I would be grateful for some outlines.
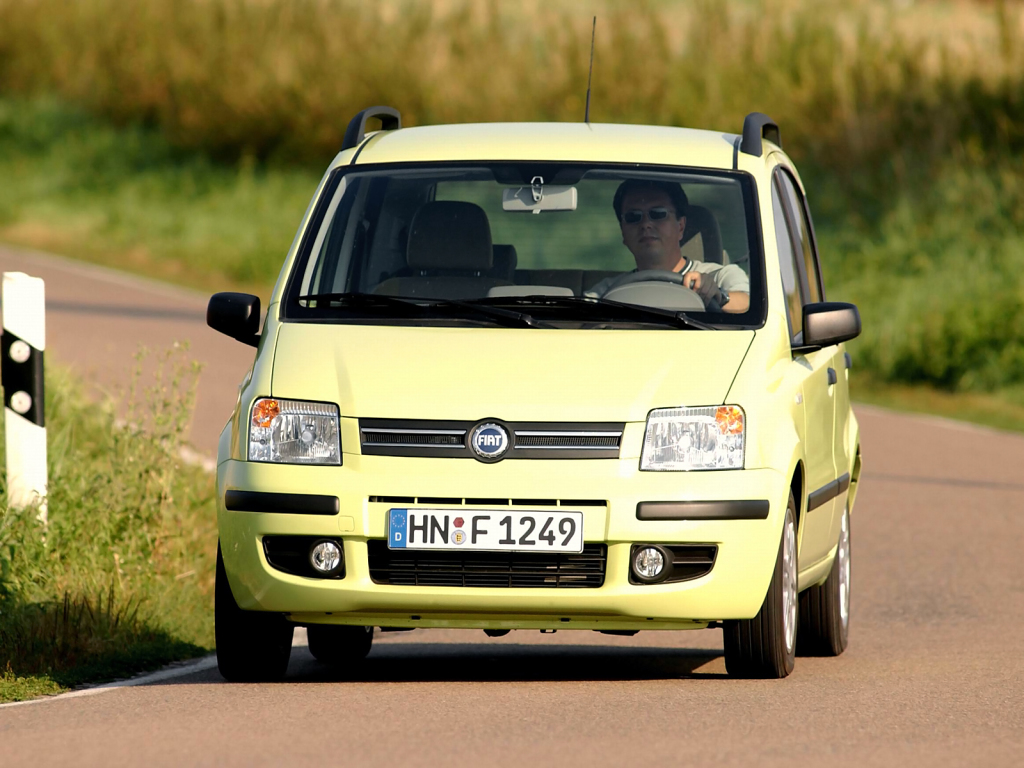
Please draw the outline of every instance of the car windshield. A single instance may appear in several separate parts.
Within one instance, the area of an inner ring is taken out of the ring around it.
[[[335,170],[322,194],[288,283],[284,317],[339,322],[533,327],[653,327],[697,329],[761,326],[764,314],[763,261],[752,179],[748,174],[703,170],[540,163],[477,163],[469,165],[368,166]]]

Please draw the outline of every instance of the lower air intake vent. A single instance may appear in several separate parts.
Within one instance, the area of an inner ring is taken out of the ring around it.
[[[585,544],[581,554],[553,553],[419,551],[405,550],[389,550],[385,540],[371,540],[367,542],[370,574],[373,583],[408,586],[481,587],[490,588],[596,588],[603,585],[607,555],[606,544]]]

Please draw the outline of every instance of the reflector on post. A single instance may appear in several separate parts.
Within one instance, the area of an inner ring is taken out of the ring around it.
[[[0,376],[4,391],[4,407],[8,503],[13,507],[22,508],[36,503],[40,505],[39,519],[46,523],[47,455],[44,403],[45,298],[44,281],[19,272],[8,272],[3,275],[2,295],[0,299],[2,310],[3,336],[0,345]]]

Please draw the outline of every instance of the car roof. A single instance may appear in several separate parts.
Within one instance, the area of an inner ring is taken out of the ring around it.
[[[651,164],[728,169],[735,168],[739,136],[721,132],[673,127],[585,123],[482,123],[413,127],[370,134],[358,148],[340,153],[332,165],[393,163],[463,161],[568,161]]]

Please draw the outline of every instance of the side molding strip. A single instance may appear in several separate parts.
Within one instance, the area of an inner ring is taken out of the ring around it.
[[[842,476],[819,489],[812,492],[808,495],[808,512],[823,505],[829,501],[843,493],[849,488],[850,482],[850,476],[848,472]]]
[[[227,490],[225,497],[225,506],[227,510],[263,513],[335,515],[340,512],[339,500],[336,496],[304,494],[278,493],[232,490]]]
[[[770,505],[768,500],[735,500],[731,501],[643,502],[637,503],[636,516],[638,520],[762,520],[768,517]]]

